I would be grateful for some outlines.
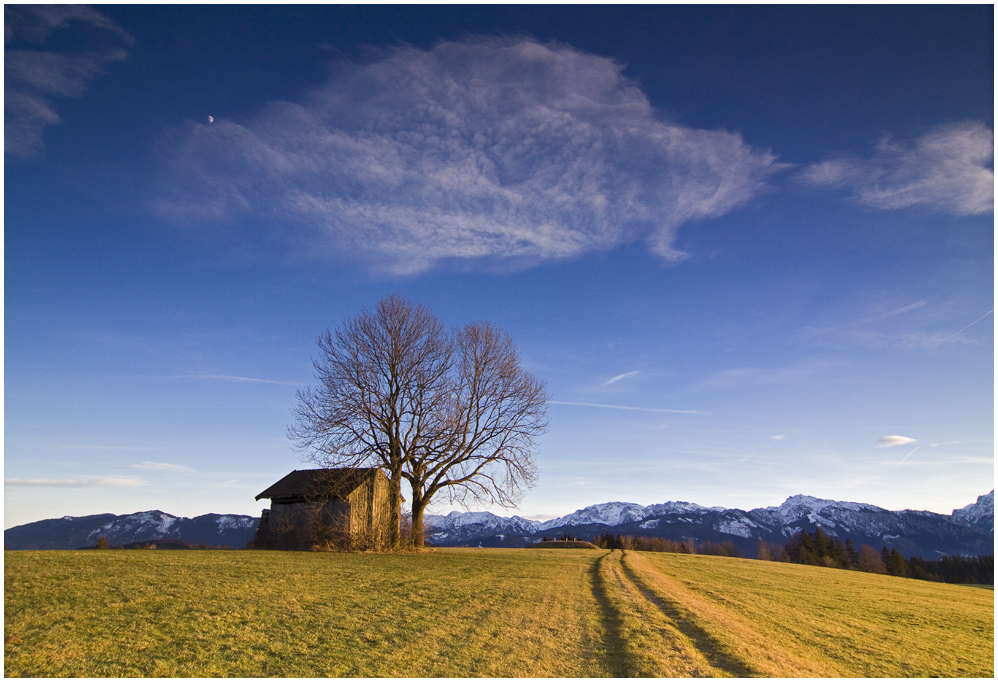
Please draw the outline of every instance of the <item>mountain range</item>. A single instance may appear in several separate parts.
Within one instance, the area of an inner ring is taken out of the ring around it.
[[[857,547],[862,544],[898,549],[903,555],[935,559],[942,555],[994,554],[994,490],[976,501],[948,515],[924,511],[891,511],[869,504],[828,500],[802,495],[791,496],[782,505],[745,511],[720,507],[705,507],[689,502],[669,502],[646,506],[623,502],[598,503],[554,520],[538,521],[517,516],[503,517],[487,512],[452,512],[444,516],[426,515],[429,543],[441,546],[523,547],[545,538],[566,535],[583,539],[606,533],[719,543],[730,541],[746,556],[753,556],[759,540],[782,545],[797,531],[821,528],[828,536],[851,538]],[[254,535],[259,519],[251,516],[209,514],[191,518],[178,517],[157,510],[119,516],[108,514],[43,520],[5,530],[4,543],[7,549],[70,549],[94,546],[103,535],[112,547],[157,540],[170,540],[193,544],[242,548]]]
[[[782,545],[795,533],[802,530],[813,532],[819,527],[828,535],[842,539],[851,538],[857,547],[862,544],[898,549],[906,557],[916,556],[931,559],[944,555],[994,554],[994,490],[949,515],[923,511],[891,511],[869,504],[828,500],[802,495],[791,496],[781,505],[745,511],[720,507],[704,507],[690,502],[670,502],[645,506],[633,503],[615,502],[594,505],[557,519],[538,521],[517,517],[500,517],[488,512],[452,512],[445,516],[426,517],[430,542],[439,545],[524,546],[547,537],[571,536],[586,539],[605,533],[718,543],[730,541],[746,556],[753,556],[759,540]]]
[[[191,518],[179,517],[155,510],[124,515],[104,514],[77,517],[69,516],[44,520],[13,527],[4,531],[4,545],[6,549],[74,549],[94,546],[100,537],[104,536],[112,547],[158,540],[171,540],[188,544],[238,548],[243,548],[252,538],[260,521],[256,516],[208,514]]]

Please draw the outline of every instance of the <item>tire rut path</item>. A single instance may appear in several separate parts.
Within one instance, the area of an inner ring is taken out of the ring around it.
[[[612,551],[600,557],[592,564],[591,577],[593,595],[601,611],[601,620],[605,633],[603,644],[607,655],[605,660],[611,677],[619,678],[639,676],[635,664],[627,654],[626,642],[622,632],[620,613],[609,593],[600,572],[601,566],[612,555]]]
[[[726,652],[722,643],[709,632],[693,621],[677,602],[664,597],[648,588],[641,576],[622,559],[620,565],[626,578],[643,597],[669,619],[703,656],[711,666],[734,677],[746,677],[757,676],[761,674],[744,661]]]

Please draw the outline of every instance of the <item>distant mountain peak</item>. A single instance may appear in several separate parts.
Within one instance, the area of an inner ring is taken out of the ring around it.
[[[588,525],[597,524],[613,526],[632,521],[641,520],[647,516],[647,508],[640,504],[619,501],[592,505],[563,517],[543,522],[537,527],[542,530],[569,525]]]
[[[786,501],[779,505],[778,509],[785,512],[790,512],[800,510],[804,510],[817,511],[824,507],[834,504],[835,500],[824,499],[806,495],[800,494],[788,497]]]
[[[767,507],[766,511],[775,512],[787,522],[794,522],[802,519],[806,519],[815,524],[825,510],[836,513],[865,511],[874,513],[887,511],[872,504],[832,500],[799,494],[788,497],[786,501],[778,507]]]
[[[971,525],[975,525],[983,521],[991,520],[992,533],[994,526],[994,489],[987,494],[979,496],[976,502],[967,505],[960,509],[955,509],[952,515],[955,520]]]
[[[746,510],[706,507],[691,502],[670,502],[648,505],[617,501],[590,505],[565,516],[541,522],[515,517],[505,518],[486,512],[452,512],[446,516],[427,517],[425,521],[432,542],[445,545],[480,544],[491,546],[521,546],[540,540],[545,533],[579,535],[587,538],[593,534],[607,532],[715,542],[734,541],[750,556],[758,539],[781,544],[799,530],[820,528],[828,534],[840,538],[851,537],[855,542],[900,548],[904,554],[934,556],[947,553],[978,553],[993,543],[993,493],[979,497],[977,502],[949,515],[920,511],[889,511],[871,504],[826,499],[801,494],[790,496],[780,506]]]

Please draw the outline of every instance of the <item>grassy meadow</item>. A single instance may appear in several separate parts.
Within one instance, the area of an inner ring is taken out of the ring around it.
[[[481,677],[770,676],[896,677],[917,676],[994,677],[994,608],[992,591],[839,570],[720,557],[575,549],[441,549],[427,553],[394,555],[248,551],[129,551],[5,552],[5,676]]]

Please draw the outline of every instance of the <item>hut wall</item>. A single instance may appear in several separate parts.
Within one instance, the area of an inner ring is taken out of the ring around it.
[[[350,506],[349,527],[350,533],[356,536],[361,536],[367,533],[370,527],[367,521],[367,513],[369,493],[370,479],[367,479],[352,492],[348,497]]]
[[[307,515],[299,503],[282,503],[272,499],[271,506],[268,517],[267,537],[263,538],[265,546],[277,549],[297,549],[305,546],[307,542],[307,527],[305,523]]]
[[[288,549],[308,549],[314,545],[334,540],[351,532],[350,525],[352,506],[349,500],[335,499],[310,502],[293,502],[289,503],[273,500],[269,514],[266,544],[277,548]]]
[[[390,482],[386,475],[380,472],[373,477],[372,486],[372,500],[369,515],[370,521],[374,526],[387,528],[388,523],[391,516],[390,489]]]
[[[389,481],[383,473],[376,472],[365,480],[349,497],[351,505],[350,525],[351,531],[358,540],[371,546],[382,546],[388,538],[388,522],[390,518]]]
[[[390,483],[385,473],[375,470],[369,475],[344,499],[336,497],[326,500],[304,501],[300,498],[272,499],[265,526],[262,525],[254,546],[280,549],[309,549],[316,545],[329,544],[359,548],[371,548],[382,547],[388,538],[388,521],[391,517]]]

